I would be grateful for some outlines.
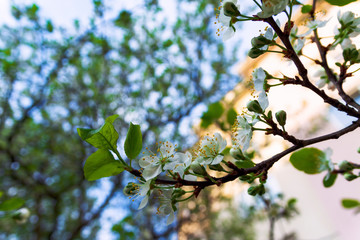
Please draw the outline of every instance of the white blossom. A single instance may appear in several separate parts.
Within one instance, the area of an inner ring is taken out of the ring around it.
[[[262,67],[258,68],[257,68],[253,71],[252,76],[255,90],[258,91],[264,91],[264,85],[266,77],[266,74]]]
[[[171,224],[175,219],[175,213],[172,202],[172,196],[173,190],[167,189],[163,190],[161,190],[161,194],[159,198],[159,201],[160,205],[157,210],[157,214],[166,216],[169,215],[168,219],[167,220],[167,225]]]
[[[213,137],[207,136],[205,136],[203,140],[201,142],[200,147],[197,152],[197,156],[196,161],[203,165],[215,165],[220,163],[223,159],[223,155],[219,155],[225,148],[227,143],[226,142],[219,133],[214,133]]]
[[[238,115],[234,125],[233,132],[233,144],[235,148],[240,148],[243,152],[247,150],[250,144],[250,141],[252,137],[253,133],[251,124],[247,121],[247,119],[242,116]]]
[[[240,6],[237,2],[239,1],[237,0],[226,0],[222,2],[222,6],[220,8],[220,12],[218,17],[217,17],[219,21],[217,21],[223,25],[223,26],[219,28],[218,27],[217,34],[219,35],[221,31],[225,31],[224,32],[222,35],[223,41],[225,41],[229,39],[234,36],[235,32],[235,29],[233,25],[233,18],[235,17],[225,15],[224,9],[224,5],[228,3],[230,3],[234,4],[237,8],[239,10],[240,10]]]
[[[289,0],[262,0],[262,11],[258,13],[257,12],[258,17],[263,18],[267,18],[273,16],[271,15],[276,15],[281,12],[284,11],[289,2]]]
[[[144,168],[142,175],[146,181],[152,179],[156,177],[161,173],[163,169],[168,170],[172,168],[167,166],[167,164],[172,164],[172,161],[174,161],[175,157],[176,154],[174,145],[170,142],[167,141],[162,143],[158,151],[160,154],[160,156],[151,153],[147,155],[142,157],[139,161],[139,163],[140,167]]]
[[[312,20],[307,22],[306,27],[309,29],[306,32],[298,36],[300,37],[304,37],[308,35],[313,31],[318,28],[324,27],[327,23],[329,20],[322,21],[318,20]]]
[[[183,153],[176,153],[172,159],[171,159],[172,161],[165,165],[164,170],[171,170],[176,173],[180,173],[179,174],[183,179],[184,177],[184,173],[186,168],[190,165],[192,160],[192,156],[190,152],[186,152],[185,154]]]
[[[22,208],[18,209],[13,215],[14,220],[15,218],[16,223],[21,224],[26,223],[28,219],[30,216],[30,212],[28,208]]]
[[[360,23],[360,18],[355,18],[355,14],[352,12],[348,11],[343,13],[339,12],[338,13],[337,17],[342,26],[346,26],[346,27],[349,31],[350,34],[349,37],[355,37],[360,34],[360,27],[359,29]]]

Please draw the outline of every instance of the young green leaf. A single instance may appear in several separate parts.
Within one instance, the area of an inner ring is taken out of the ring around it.
[[[113,124],[113,122],[120,116],[117,114],[110,116],[106,118],[105,122],[107,122],[111,124]]]
[[[15,197],[4,201],[0,203],[0,211],[6,211],[15,210],[21,207],[25,202],[25,200],[21,198]]]
[[[308,174],[316,174],[321,172],[322,170],[322,164],[324,160],[326,157],[325,153],[320,150],[316,148],[305,148],[296,152],[291,155],[290,160],[291,163],[295,168]]]
[[[330,172],[328,172],[325,176],[323,180],[323,183],[324,187],[328,188],[332,186],[334,184],[337,177],[337,174],[334,174]]]
[[[124,145],[125,152],[127,156],[129,159],[133,159],[137,157],[141,151],[142,147],[142,134],[140,128],[140,126],[132,123],[130,123],[130,126],[127,135]]]
[[[239,161],[235,161],[235,165],[239,168],[245,168],[243,169],[254,167],[255,165],[255,163],[249,160],[237,160]]]
[[[227,121],[231,127],[233,125],[237,117],[237,113],[235,109],[234,108],[230,108],[227,113]]]
[[[95,147],[99,149],[106,149],[111,150],[115,152],[117,151],[117,141],[119,137],[119,136],[114,127],[112,124],[113,120],[108,118],[104,124],[98,129],[90,129],[78,128],[77,130],[79,135],[82,139]]]
[[[109,150],[102,149],[98,149],[96,152],[89,156],[85,163],[84,168],[84,173],[85,177],[88,181],[92,181],[105,177],[113,176],[118,174],[122,172],[124,170],[123,166],[120,161],[116,160],[115,160],[113,156]]]
[[[332,5],[339,6],[344,6],[350,3],[357,1],[358,0],[327,0],[325,1]]]
[[[203,113],[202,117],[201,118],[202,120],[201,127],[206,128],[210,125],[213,124],[211,123],[221,117],[224,111],[224,108],[220,102],[216,102],[209,105],[208,108],[207,112]]]
[[[345,208],[354,208],[358,206],[360,206],[360,202],[358,200],[354,199],[342,199],[342,206]]]
[[[305,13],[309,13],[312,9],[312,5],[303,5],[301,9],[301,12],[305,14]]]

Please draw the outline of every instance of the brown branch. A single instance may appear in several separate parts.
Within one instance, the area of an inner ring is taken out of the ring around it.
[[[250,173],[254,173],[265,172],[269,170],[273,165],[275,163],[288,154],[297,150],[303,147],[311,145],[320,142],[332,139],[337,139],[342,136],[354,130],[360,126],[360,120],[358,120],[347,127],[329,134],[324,135],[306,140],[298,140],[298,144],[294,145],[287,149],[275,155],[270,158],[259,163],[255,166],[251,168],[243,169],[232,167],[233,171],[225,176],[218,178],[213,178],[214,181],[207,180],[203,181],[188,181],[180,178],[176,180],[164,179],[156,179],[154,183],[165,185],[195,186],[201,189],[219,183],[224,183],[235,180],[238,177],[246,175]],[[130,173],[137,177],[141,177],[141,172],[137,170],[133,169]]]

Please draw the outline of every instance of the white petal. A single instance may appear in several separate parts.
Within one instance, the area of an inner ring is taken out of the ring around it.
[[[228,27],[228,28],[223,35],[223,41],[226,41],[231,38],[235,35],[235,32],[232,27]]]
[[[154,178],[160,174],[161,172],[161,166],[159,165],[150,165],[146,167],[143,172],[142,175],[146,181],[147,181]]]
[[[269,106],[269,104],[268,99],[266,94],[265,91],[262,91],[259,95],[258,101],[263,111],[264,110]]]
[[[159,162],[159,158],[156,156],[151,156],[147,155],[149,156],[145,156],[140,159],[139,162],[140,167],[145,168],[149,165],[153,163]]]
[[[148,201],[148,196],[146,195],[142,200],[138,208],[139,210],[143,208],[147,205]]]
[[[167,225],[172,224],[170,223],[174,222],[175,218],[175,216],[174,212],[171,212],[167,220]]]
[[[212,165],[214,165],[218,164],[223,160],[224,156],[220,155],[217,155],[213,160],[211,164]]]

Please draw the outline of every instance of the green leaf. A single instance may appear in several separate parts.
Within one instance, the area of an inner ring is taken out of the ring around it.
[[[130,125],[126,138],[124,145],[124,149],[126,154],[129,159],[133,159],[136,158],[141,151],[142,147],[142,134],[140,128],[140,126],[132,123],[130,123]]]
[[[354,199],[342,199],[342,206],[345,208],[352,208],[356,207],[360,205],[360,202],[358,200]]]
[[[322,168],[323,163],[326,158],[325,153],[324,153],[320,150],[316,148],[305,148],[296,152],[291,155],[290,160],[291,163],[295,168],[308,174],[315,174],[319,173],[323,170],[325,170],[326,169]]]
[[[303,5],[301,9],[301,12],[305,14],[308,13],[312,10],[312,5]]]
[[[219,118],[220,118],[224,111],[224,109],[221,103],[220,102],[216,102],[209,105],[207,112],[204,113],[201,118],[202,120],[201,127],[205,128],[209,126],[211,123]]]
[[[230,108],[227,113],[227,121],[231,127],[233,125],[237,117],[237,113],[235,109],[234,108]]]
[[[169,39],[163,42],[163,48],[167,48],[171,46],[173,43],[173,41]]]
[[[80,137],[85,141],[97,148],[102,149],[108,149],[117,152],[117,146],[116,144],[119,137],[119,136],[114,127],[112,124],[113,122],[117,117],[117,115],[114,115],[107,118],[103,126],[98,129],[90,129],[78,128],[77,130]]]
[[[0,204],[0,211],[6,211],[15,210],[21,207],[25,202],[25,200],[21,198],[14,197],[14,198],[9,199],[4,201],[1,203]]]
[[[111,124],[113,124],[113,122],[120,116],[117,114],[110,116],[106,118],[105,122],[107,122]]]
[[[327,2],[332,5],[339,6],[344,6],[350,3],[358,1],[356,0],[324,0]]]
[[[235,165],[239,168],[250,168],[255,166],[255,163],[249,160],[237,160],[239,161],[235,161]]]
[[[324,187],[328,188],[332,186],[334,184],[337,177],[337,174],[334,174],[330,172],[328,172],[325,176],[323,180],[323,183]]]
[[[89,156],[85,163],[84,168],[84,173],[85,177],[88,181],[92,181],[105,177],[113,176],[118,174],[122,172],[124,170],[123,166],[120,161],[116,160],[115,160],[113,156],[109,150],[101,149],[100,149],[96,151],[96,152]]]

